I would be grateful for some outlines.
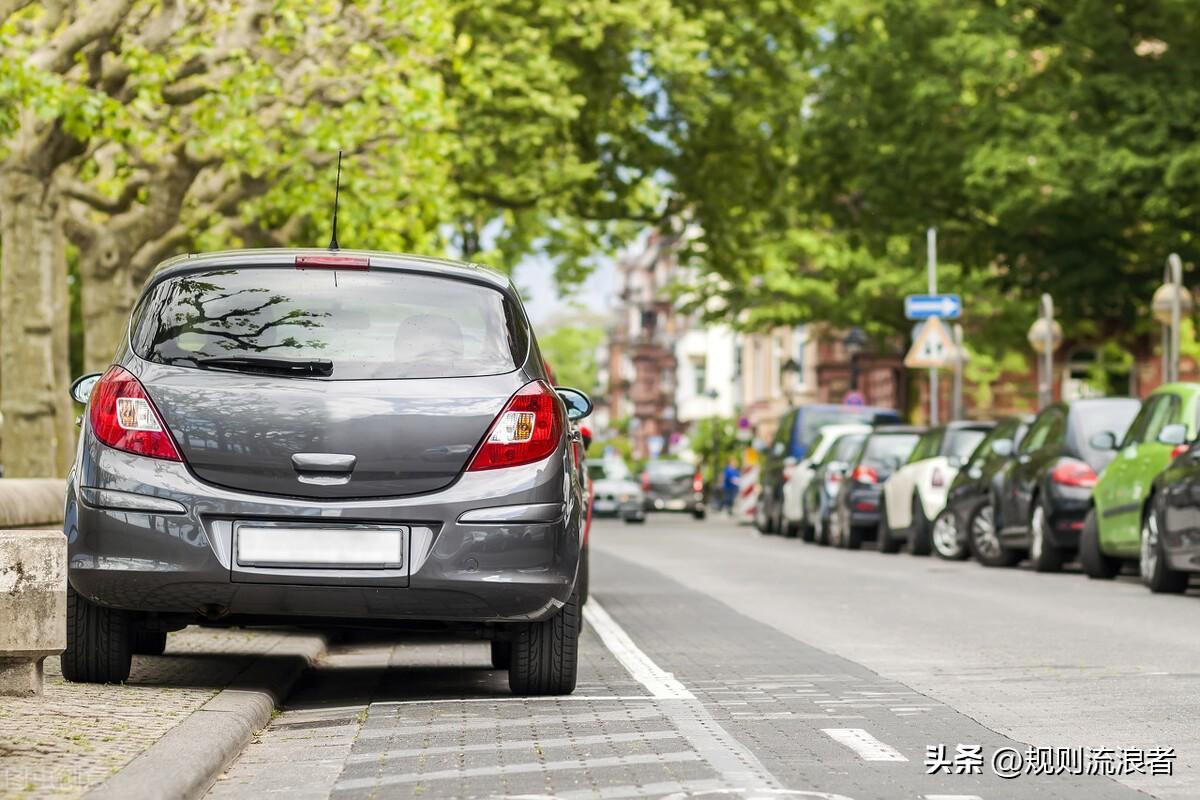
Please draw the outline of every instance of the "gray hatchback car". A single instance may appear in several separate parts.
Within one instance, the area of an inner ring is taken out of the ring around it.
[[[518,694],[568,694],[575,687],[581,608],[576,588],[586,512],[576,421],[591,411],[589,398],[573,389],[553,388],[517,293],[508,279],[484,268],[453,262],[362,251],[270,250],[215,253],[168,260],[149,280],[132,314],[128,335],[107,372],[79,379],[71,391],[87,407],[78,454],[69,478],[65,522],[70,558],[67,647],[62,659],[63,676],[75,681],[112,682],[127,679],[133,653],[162,653],[167,632],[193,624],[389,627],[492,640],[492,659]]]

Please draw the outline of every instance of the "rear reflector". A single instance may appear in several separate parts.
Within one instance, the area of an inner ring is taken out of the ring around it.
[[[554,452],[562,438],[564,427],[564,413],[561,402],[548,385],[539,380],[528,383],[514,395],[495,421],[467,469],[477,471],[523,465],[542,460]]]
[[[1082,488],[1090,488],[1095,486],[1097,482],[1097,474],[1087,463],[1072,459],[1064,459],[1050,471],[1050,479],[1060,485]]]
[[[299,255],[295,257],[295,265],[297,269],[331,269],[364,270],[369,269],[370,263],[369,257],[365,256],[337,255],[332,254],[328,255]]]
[[[140,381],[120,366],[112,366],[96,385],[89,401],[89,422],[94,433],[103,444],[122,451],[153,458],[175,461],[183,461],[178,450]]]

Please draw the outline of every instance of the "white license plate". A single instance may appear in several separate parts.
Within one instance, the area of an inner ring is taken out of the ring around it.
[[[616,502],[609,500],[596,500],[594,503],[594,511],[605,513],[608,512],[616,511],[618,507]]]
[[[666,508],[669,510],[684,510],[687,506],[686,500],[676,499],[666,501]]]
[[[261,567],[350,568],[397,568],[402,567],[405,538],[408,529],[403,527],[312,527],[256,526],[243,524],[236,527],[237,561],[240,566]]]

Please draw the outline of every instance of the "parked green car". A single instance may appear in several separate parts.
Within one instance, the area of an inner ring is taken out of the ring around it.
[[[1079,558],[1084,571],[1092,579],[1112,579],[1118,574],[1124,562],[1135,562],[1139,559],[1143,524],[1149,503],[1153,480],[1186,445],[1198,437],[1200,404],[1200,383],[1172,383],[1158,388],[1146,398],[1122,441],[1117,443],[1109,432],[1097,434],[1089,444],[1095,448],[1116,450],[1114,458],[1101,475],[1093,491],[1093,505],[1086,518],[1080,539]]]

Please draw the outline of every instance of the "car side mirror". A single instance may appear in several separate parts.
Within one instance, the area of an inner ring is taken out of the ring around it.
[[[69,391],[71,398],[76,402],[80,404],[86,405],[95,386],[102,377],[102,373],[90,373],[76,379],[71,385]]]
[[[1187,429],[1186,425],[1177,423],[1165,426],[1160,432],[1157,438],[1158,442],[1165,445],[1176,446],[1183,444],[1187,441]]]
[[[1112,431],[1102,431],[1094,434],[1089,438],[1089,445],[1094,449],[1100,451],[1111,451],[1117,449],[1117,444],[1116,437]]]
[[[576,389],[568,387],[556,387],[555,390],[566,406],[568,419],[573,422],[586,418],[593,411],[593,404],[588,395]]]
[[[997,456],[1006,458],[1012,455],[1014,448],[1014,442],[1010,439],[998,439],[991,444],[992,453]]]

